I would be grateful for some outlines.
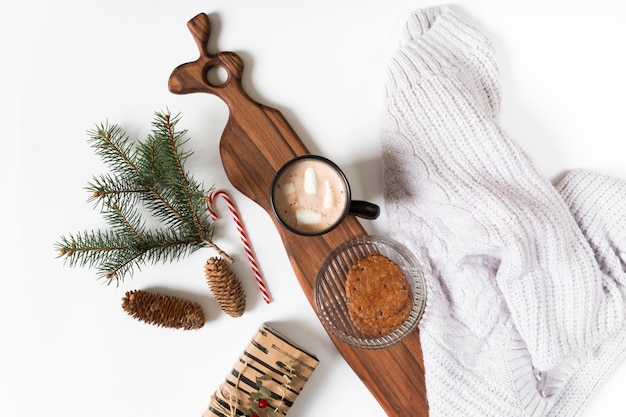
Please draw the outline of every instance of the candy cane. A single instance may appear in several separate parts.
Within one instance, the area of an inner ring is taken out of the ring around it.
[[[271,300],[270,296],[260,270],[256,261],[254,253],[250,244],[243,224],[233,201],[227,192],[223,190],[218,190],[210,193],[207,199],[208,201],[207,209],[211,217],[214,221],[219,217],[215,209],[215,201],[218,197],[222,197],[226,202],[236,225],[241,240],[244,246],[244,249],[252,269],[257,283],[265,302],[269,304]]]

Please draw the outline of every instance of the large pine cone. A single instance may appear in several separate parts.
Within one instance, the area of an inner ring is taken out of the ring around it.
[[[212,257],[207,260],[205,267],[205,272],[209,286],[222,310],[226,313],[233,317],[239,317],[243,315],[245,308],[245,294],[239,280],[230,268],[228,263],[223,258]]]
[[[128,291],[122,299],[122,308],[131,316],[141,321],[151,324],[163,327],[190,330],[202,328],[205,322],[205,317],[200,304],[187,300],[173,296],[163,294],[153,293],[142,290]]]

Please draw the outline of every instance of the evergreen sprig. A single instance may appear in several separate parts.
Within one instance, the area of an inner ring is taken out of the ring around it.
[[[277,402],[272,399],[272,392],[263,383],[273,379],[270,375],[266,374],[256,378],[255,382],[258,390],[250,392],[249,400],[251,405],[245,416],[252,417],[283,417],[286,415],[281,409],[285,404],[285,397],[288,390],[291,390],[291,384],[295,374],[295,369],[289,364],[285,364],[285,368],[286,372],[281,375],[282,379],[282,383],[276,387],[280,394],[280,398]]]
[[[88,142],[111,172],[92,178],[86,189],[91,193],[90,199],[101,212],[111,230],[86,231],[64,236],[54,246],[71,266],[96,267],[100,277],[118,283],[146,263],[173,261],[202,247],[211,246],[228,259],[227,255],[212,242],[214,228],[206,209],[206,197],[212,188],[207,190],[184,169],[184,163],[193,152],[181,150],[186,141],[186,130],[177,131],[176,126],[180,119],[180,115],[172,117],[169,112],[162,113],[156,112],[152,131],[144,142],[133,142],[118,125],[100,124],[88,133]],[[161,228],[149,229],[143,216],[147,213],[159,222]]]

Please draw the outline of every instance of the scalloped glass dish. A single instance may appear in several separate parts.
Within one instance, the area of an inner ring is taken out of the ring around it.
[[[324,327],[331,333],[347,344],[355,347],[369,349],[385,348],[400,341],[414,330],[422,316],[426,302],[426,288],[422,271],[417,259],[406,247],[391,239],[380,236],[363,235],[346,241],[329,254],[318,271],[314,288],[314,298],[316,311]],[[360,332],[353,324],[348,314],[347,299],[345,293],[345,283],[347,274],[350,268],[361,259],[374,254],[379,254],[385,256],[397,264],[403,271],[410,285],[412,292],[412,308],[408,317],[397,329],[388,334],[377,336],[367,336]]]

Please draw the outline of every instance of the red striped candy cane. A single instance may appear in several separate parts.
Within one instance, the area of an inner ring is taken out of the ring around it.
[[[271,301],[270,295],[268,291],[255,257],[254,253],[250,244],[243,224],[233,201],[227,192],[223,190],[218,190],[210,193],[207,199],[208,201],[207,209],[214,222],[219,217],[215,209],[215,201],[218,197],[222,197],[226,202],[236,225],[240,238],[244,246],[244,249],[252,269],[257,283],[265,302],[269,304]]]

